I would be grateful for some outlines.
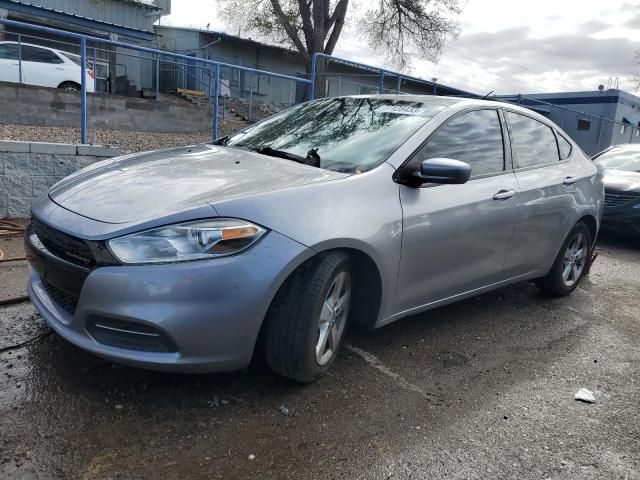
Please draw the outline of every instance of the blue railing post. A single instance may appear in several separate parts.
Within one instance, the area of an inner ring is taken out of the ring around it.
[[[86,38],[82,37],[80,40],[81,52],[81,93],[80,91],[81,99],[81,144],[87,144],[87,113],[86,90]]]
[[[208,96],[210,105],[213,105],[213,79],[212,70],[208,67],[206,71],[207,73],[207,77],[209,86],[208,89]]]
[[[22,48],[21,35],[18,35],[18,58],[19,64],[18,62],[19,70],[19,84],[23,83],[22,61]]]
[[[384,94],[384,88],[385,72],[384,70],[380,70],[379,85],[379,92],[380,94]]]
[[[155,87],[156,93],[156,100],[159,101],[160,99],[160,56],[158,53],[156,56],[156,66],[155,64],[156,70],[155,68],[156,74],[156,83]]]
[[[311,83],[309,91],[309,100],[314,100],[315,96],[316,73],[317,61],[319,54],[315,53],[312,57],[310,72],[310,77]]]
[[[218,137],[218,123],[219,105],[218,101],[219,93],[220,69],[220,65],[216,63],[215,68],[215,74],[214,95],[213,116],[214,114],[213,123],[213,128],[212,135],[214,142]]]

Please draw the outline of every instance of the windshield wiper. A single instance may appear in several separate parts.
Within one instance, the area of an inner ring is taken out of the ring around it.
[[[307,160],[303,157],[281,150],[274,149],[270,147],[263,147],[254,151],[261,154],[290,160],[295,161],[299,163],[305,164]]]
[[[217,139],[217,140],[211,142],[212,145],[215,145],[226,146],[230,138],[230,135],[226,135],[222,137]]]
[[[315,167],[320,168],[321,159],[317,152],[317,149],[312,149],[308,151],[306,158],[283,150],[279,150],[268,147],[263,147],[255,150],[258,153],[270,156],[291,160],[303,164]]]

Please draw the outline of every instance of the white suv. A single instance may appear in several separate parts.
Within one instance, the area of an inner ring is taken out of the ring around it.
[[[26,84],[65,89],[73,91],[80,91],[81,75],[81,62],[79,56],[51,48],[22,43],[22,51],[20,56],[19,52],[20,44],[16,42],[0,42],[0,81],[15,82],[21,82]],[[95,92],[94,72],[87,65],[86,76],[86,92]],[[22,65],[22,79],[20,79],[20,57]]]

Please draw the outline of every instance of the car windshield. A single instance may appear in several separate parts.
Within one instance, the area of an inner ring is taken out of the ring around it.
[[[349,173],[357,173],[371,170],[383,162],[414,133],[435,115],[453,102],[449,99],[431,99],[427,101],[360,97],[323,99],[301,104],[231,136],[223,144],[315,165],[321,168]],[[304,162],[311,158],[314,162]]]
[[[640,150],[636,149],[625,149],[615,148],[606,152],[595,158],[595,160],[607,169],[613,169],[640,172]]]

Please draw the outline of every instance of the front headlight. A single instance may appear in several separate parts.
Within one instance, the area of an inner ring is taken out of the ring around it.
[[[233,219],[211,219],[178,224],[153,229],[109,240],[108,245],[113,254],[123,263],[134,264],[176,262],[204,259],[231,255],[246,250],[261,238],[267,231],[263,228],[243,220]]]

